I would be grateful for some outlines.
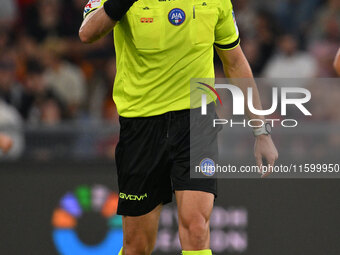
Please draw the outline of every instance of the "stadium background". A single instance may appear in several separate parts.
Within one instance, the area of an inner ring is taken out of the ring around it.
[[[115,69],[115,58],[110,35],[94,45],[82,45],[77,36],[82,17],[83,0],[63,1],[59,0],[1,0],[0,7],[0,130],[15,138],[15,146],[8,156],[1,155],[0,168],[0,254],[9,255],[33,254],[38,255],[69,255],[61,252],[54,235],[54,230],[74,230],[78,238],[77,245],[84,245],[82,255],[90,254],[103,255],[110,254],[100,249],[109,230],[120,230],[119,220],[112,211],[104,212],[104,205],[115,201],[116,184],[114,160],[114,152],[119,129],[115,107],[111,98]],[[212,218],[212,246],[217,254],[322,254],[333,255],[340,253],[339,231],[340,189],[339,180],[224,180],[220,182],[219,195]],[[242,38],[242,46],[256,77],[273,78],[316,78],[336,76],[332,63],[340,42],[340,1],[336,0],[233,0],[235,11]],[[274,134],[274,138],[280,150],[280,162],[304,162],[312,159],[339,163],[340,141],[339,131],[340,123],[340,90],[337,86],[309,87],[313,97],[313,116],[308,121],[308,128],[296,128],[293,134],[283,130]],[[179,250],[176,226],[176,213],[172,204],[162,212],[159,237],[155,254],[175,254]],[[231,129],[228,138],[232,147],[223,149],[229,156],[229,162],[252,163],[252,134]],[[216,57],[216,77],[223,77],[221,65]],[[68,242],[63,248],[76,255],[72,250],[76,245]],[[113,239],[119,246],[119,232],[118,237]]]

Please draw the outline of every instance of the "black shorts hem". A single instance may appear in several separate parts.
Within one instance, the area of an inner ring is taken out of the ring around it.
[[[179,187],[175,187],[174,186],[173,191],[183,191],[187,190],[192,191],[200,191],[210,193],[214,195],[216,200],[218,195],[216,190],[205,187],[199,186],[194,187],[190,187],[178,186]]]
[[[172,199],[167,199],[167,200],[156,202],[158,203],[155,203],[151,206],[147,208],[142,208],[139,210],[129,210],[121,209],[118,207],[117,211],[117,215],[128,216],[134,217],[141,216],[147,214],[153,210],[159,205],[161,204],[164,205],[172,202]]]

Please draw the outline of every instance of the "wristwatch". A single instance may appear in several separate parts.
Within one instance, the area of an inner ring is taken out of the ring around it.
[[[271,127],[270,123],[265,123],[264,125],[259,128],[254,128],[253,131],[254,136],[256,137],[264,134],[265,135],[270,135],[272,130],[272,125]]]

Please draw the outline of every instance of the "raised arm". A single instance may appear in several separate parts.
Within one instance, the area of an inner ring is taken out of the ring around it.
[[[94,11],[87,16],[83,21],[81,26],[79,30],[79,36],[82,42],[85,43],[93,43],[107,34],[113,29],[116,23],[116,21],[112,20],[106,13],[103,7],[100,7],[100,8]]]
[[[84,14],[84,20],[79,30],[79,36],[82,42],[87,43],[92,43],[104,36],[112,30],[117,22],[123,17],[136,0],[100,0],[102,1],[94,0],[90,0],[85,7]]]

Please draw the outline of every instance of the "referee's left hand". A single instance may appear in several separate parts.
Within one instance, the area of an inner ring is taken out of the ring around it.
[[[275,162],[278,158],[278,152],[274,144],[270,135],[261,135],[256,137],[256,139],[254,149],[254,153],[257,165],[261,171],[262,175],[262,179],[268,176],[271,172],[272,171],[263,172],[262,168],[263,164],[263,159],[265,159],[268,164],[268,171],[272,167],[274,167]]]

